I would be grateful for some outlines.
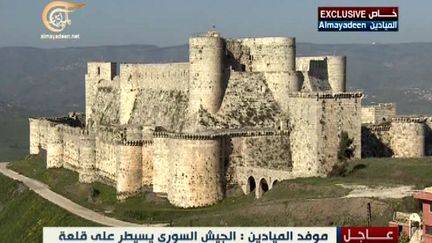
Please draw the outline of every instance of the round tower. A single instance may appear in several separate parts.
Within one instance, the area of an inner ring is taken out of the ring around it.
[[[193,138],[173,141],[177,144],[176,159],[171,161],[170,176],[170,180],[168,190],[168,200],[175,206],[184,208],[205,206],[214,204],[223,199],[223,190],[222,185],[223,175],[221,139]]]
[[[328,77],[329,83],[333,92],[335,93],[340,92],[346,92],[346,57],[344,56],[328,56],[327,59]]]
[[[392,120],[391,130],[390,131],[392,135],[391,143],[391,147],[394,153],[394,157],[399,158],[420,158],[425,156],[425,125],[420,121],[408,119],[397,118]]]
[[[29,141],[30,149],[30,154],[32,155],[36,155],[40,153],[40,148],[41,144],[40,139],[40,123],[38,119],[34,119],[30,118],[29,120],[29,124],[30,142]]]
[[[121,200],[125,199],[130,196],[135,194],[141,189],[142,183],[142,144],[135,142],[126,142],[118,145],[119,151],[117,159],[116,168],[116,172],[117,182],[116,187],[117,195],[117,199]]]
[[[288,102],[287,98],[289,93],[300,91],[302,85],[299,77],[296,71],[296,51],[295,38],[285,37],[266,37],[264,38],[260,38],[244,39],[242,44],[248,47],[250,51],[251,67],[251,72],[262,72],[272,93],[274,98],[278,103],[285,112],[288,108]]]
[[[225,75],[225,42],[217,32],[209,32],[206,36],[190,37],[189,42],[190,82],[189,80],[190,102],[189,111],[193,113],[197,112],[201,106],[209,112],[214,114],[219,110],[223,97],[225,89],[224,77]]]
[[[96,152],[96,146],[95,140],[94,138],[90,138],[87,136],[82,136],[80,139],[80,162],[79,181],[82,183],[91,183],[95,181],[95,172]]]
[[[50,126],[48,129],[47,148],[47,168],[58,168],[62,167],[63,163],[63,155],[64,151],[62,137],[62,132],[59,127],[54,126]]]

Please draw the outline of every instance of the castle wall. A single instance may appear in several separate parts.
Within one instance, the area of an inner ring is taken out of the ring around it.
[[[154,148],[153,143],[147,142],[145,142],[142,147],[142,186],[148,186],[152,185],[153,179],[153,168],[154,158],[153,160],[154,152]]]
[[[142,146],[139,144],[119,144],[118,147],[118,156],[116,166],[116,184],[117,198],[121,200],[139,192],[142,186]]]
[[[362,123],[365,124],[378,124],[391,121],[392,118],[396,116],[396,107],[394,103],[378,103],[380,104],[367,106],[362,107],[361,111],[362,113]]]
[[[296,57],[296,70],[302,73],[302,75],[304,78],[304,91],[330,91],[337,93],[346,91],[346,56],[316,56],[314,57]]]
[[[96,156],[95,167],[96,173],[98,177],[98,181],[114,186],[116,181],[116,166],[117,160],[118,146],[117,146],[111,142],[107,142],[100,139],[101,138],[96,138]]]
[[[221,143],[221,139],[203,140],[198,140],[170,139],[168,142],[172,153],[176,154],[176,159],[171,161],[170,178],[168,190],[168,199],[173,205],[185,208],[211,205],[223,199],[223,191],[222,187],[223,181],[223,169]]]
[[[80,137],[80,146],[79,150],[80,154],[79,169],[79,181],[82,183],[91,183],[95,181],[97,177],[95,169],[96,157],[96,146],[95,139],[85,135]]]
[[[63,154],[64,150],[63,145],[63,140],[62,142],[63,137],[62,133],[59,127],[57,126],[49,126],[47,130],[48,135],[47,140],[47,168],[59,168],[63,166]]]
[[[299,94],[290,95],[289,109],[290,124],[292,131],[290,135],[293,165],[293,172],[299,176],[323,176],[329,173],[338,159],[337,155],[339,150],[339,145],[342,133],[346,132],[349,138],[353,139],[353,143],[354,153],[353,158],[361,158],[361,128],[360,115],[361,99],[362,95],[358,93],[348,93],[335,95],[325,94]]]
[[[86,123],[87,125],[89,120],[93,117],[93,108],[97,91],[97,85],[100,80],[113,80],[116,75],[116,63],[106,62],[89,62],[87,65],[87,73],[85,77],[85,101]]]
[[[228,129],[267,128],[277,128],[282,120],[286,120],[279,105],[275,100],[261,73],[232,72],[222,105],[218,113],[214,115],[208,114],[201,114],[200,130]]]
[[[184,113],[188,100],[186,95],[189,83],[189,63],[173,63],[169,64],[120,64],[120,77],[119,112],[119,124],[146,125],[154,125],[155,121],[161,122],[157,125],[168,127],[174,126],[172,119],[176,120],[180,117],[180,113]]]
[[[251,189],[250,180],[253,180],[255,183],[255,197],[260,198],[263,192],[260,187],[260,183],[263,179],[267,183],[270,190],[278,182],[285,180],[297,178],[292,172],[288,171],[267,169],[263,168],[239,166],[235,168],[235,174],[236,180],[238,184],[242,189],[245,194],[251,193]]]
[[[177,155],[171,150],[170,144],[168,139],[164,138],[160,138],[154,137],[154,153],[153,174],[152,178],[153,186],[153,191],[156,193],[168,193],[168,189],[170,182],[170,164],[172,163],[172,159]]]
[[[231,138],[231,145],[232,149],[230,156],[229,165],[235,167],[239,166],[246,167],[251,167],[276,170],[288,171],[292,171],[292,163],[289,136],[287,135],[275,135],[271,136],[245,137],[235,137]]]
[[[358,94],[353,94],[353,96],[334,98],[325,98],[321,99],[321,108],[322,110],[320,119],[321,129],[319,132],[320,141],[318,151],[320,151],[319,161],[324,162],[323,167],[325,171],[330,171],[332,167],[338,160],[339,145],[342,137],[342,133],[346,132],[349,139],[353,139],[352,147],[354,151],[352,159],[361,159],[361,96]]]
[[[394,157],[399,158],[417,158],[425,156],[425,127],[422,118],[421,120],[408,118],[396,118],[392,120],[390,132],[392,133],[392,137],[391,146],[394,152]]]
[[[427,156],[428,156],[432,155],[432,117],[426,117],[425,126],[425,152]]]
[[[62,128],[63,139],[62,144],[63,142],[63,167],[74,171],[78,171],[81,165],[80,164],[80,134],[76,134],[66,133]]]
[[[291,92],[296,92],[300,90],[301,86],[300,80],[295,69],[295,39],[282,37],[270,37],[266,38],[247,38],[243,39],[227,40],[227,50],[230,58],[229,61],[230,65],[237,71],[259,72],[263,73],[269,88],[271,90],[275,100],[280,104],[282,109],[286,111],[287,107],[285,106],[287,94]]]
[[[390,129],[391,125],[372,125],[368,126],[362,126],[362,158],[375,157],[393,157],[393,151],[391,142],[392,138],[392,133],[390,133]]]
[[[29,153],[32,155],[36,155],[40,153],[41,143],[40,138],[41,134],[40,127],[40,120],[30,118],[29,121],[29,140],[30,138],[29,147]]]

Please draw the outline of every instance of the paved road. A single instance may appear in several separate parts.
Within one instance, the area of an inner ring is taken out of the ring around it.
[[[64,209],[80,217],[97,223],[102,225],[109,226],[129,227],[130,226],[134,227],[145,226],[165,226],[165,224],[144,225],[136,224],[115,219],[93,211],[73,202],[70,200],[54,192],[49,189],[48,185],[42,183],[36,180],[29,178],[10,170],[6,167],[8,163],[0,163],[0,173],[15,180],[19,181],[23,183],[29,188],[36,193],[42,197]]]

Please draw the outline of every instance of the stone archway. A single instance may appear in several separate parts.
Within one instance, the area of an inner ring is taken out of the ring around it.
[[[256,182],[253,176],[251,176],[248,178],[247,185],[247,194],[251,193],[251,192],[255,191],[256,187]]]
[[[263,194],[269,190],[269,186],[266,180],[267,179],[262,178],[259,183],[259,187],[257,191],[256,197],[259,198],[261,198]]]
[[[272,189],[278,182],[278,180],[274,180],[271,187]]]

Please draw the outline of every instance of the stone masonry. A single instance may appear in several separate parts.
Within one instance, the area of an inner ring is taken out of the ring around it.
[[[30,118],[30,154],[38,154],[41,149],[47,150],[47,168],[63,167],[79,173],[79,180],[84,183],[100,182],[116,187],[118,199],[122,200],[148,188],[162,196],[166,196],[173,205],[184,208],[211,205],[223,199],[228,185],[239,184],[246,194],[254,191],[258,198],[278,181],[300,177],[327,176],[338,161],[339,144],[343,133],[353,140],[354,158],[360,158],[362,149],[361,104],[363,93],[346,93],[346,58],[337,56],[311,57],[296,57],[295,38],[277,37],[234,39],[224,39],[216,31],[194,36],[189,39],[190,58],[188,63],[150,64],[118,64],[107,62],[90,62],[85,76],[86,98],[85,114],[71,113],[67,117],[45,118]],[[400,122],[391,129],[406,132],[388,142],[393,146],[416,147],[417,136],[427,132],[415,123]],[[421,150],[412,153],[396,152],[404,156],[422,156]]]

